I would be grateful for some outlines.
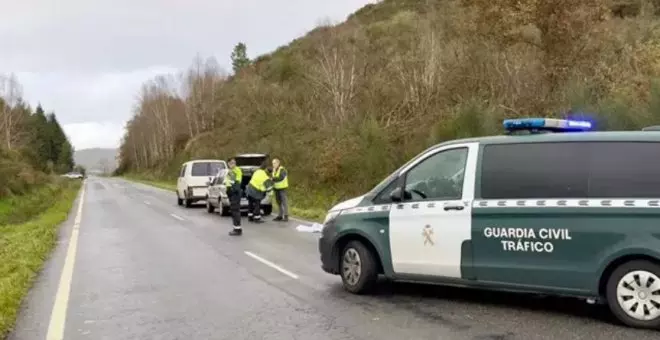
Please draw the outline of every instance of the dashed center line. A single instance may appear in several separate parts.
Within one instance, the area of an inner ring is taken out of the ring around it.
[[[144,203],[144,204],[148,205],[152,205],[151,204],[150,202],[145,200]]]
[[[248,251],[244,251],[245,254],[262,263],[294,279],[299,279],[298,275],[295,274],[283,268],[278,265],[263,258],[255,254]]]
[[[178,220],[182,221],[186,220],[185,219],[175,214],[170,214],[170,216]]]

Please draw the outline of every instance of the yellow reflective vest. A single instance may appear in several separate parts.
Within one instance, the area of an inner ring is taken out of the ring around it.
[[[270,181],[270,178],[266,172],[262,169],[257,169],[253,174],[249,184],[250,185],[256,189],[261,192],[265,192],[270,189],[267,185],[267,182]]]
[[[231,170],[234,174],[235,175],[235,179],[238,183],[242,183],[242,178],[243,176],[241,168],[237,166],[234,166]]]
[[[280,166],[275,171],[273,175],[274,189],[275,189],[279,190],[288,188],[288,173],[284,167]],[[278,181],[278,179],[283,171],[284,173],[284,178]]]

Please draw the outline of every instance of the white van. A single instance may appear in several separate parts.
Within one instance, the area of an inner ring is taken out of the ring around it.
[[[180,171],[178,180],[176,193],[177,197],[177,205],[184,205],[189,208],[195,202],[208,199],[208,182],[220,171],[227,168],[227,163],[223,160],[193,160],[183,164]]]

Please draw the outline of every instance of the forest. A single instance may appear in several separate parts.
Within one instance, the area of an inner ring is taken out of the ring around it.
[[[36,187],[49,182],[52,174],[59,174],[69,171],[74,167],[73,148],[57,119],[55,113],[46,113],[40,104],[34,110],[24,100],[21,86],[17,78],[13,75],[0,75],[0,199],[10,196],[24,194]]]
[[[561,117],[578,114],[594,121],[597,130],[637,129],[660,122],[660,0],[385,0],[361,8],[341,23],[327,22],[269,54],[248,58],[249,45],[238,43],[231,57],[233,70],[222,70],[214,58],[195,57],[189,69],[178,74],[164,74],[144,83],[121,145],[118,173],[160,180],[173,180],[182,161],[199,157],[226,158],[240,152],[265,152],[281,158],[290,171],[294,207],[321,212],[336,201],[360,194],[423,149],[448,139],[501,133],[501,121],[505,118],[532,116]]]

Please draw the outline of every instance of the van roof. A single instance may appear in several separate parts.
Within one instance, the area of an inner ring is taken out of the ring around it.
[[[213,159],[195,159],[197,160],[193,160],[185,162],[184,164],[189,164],[201,162],[220,162],[227,163],[223,160]]]
[[[607,141],[653,142],[660,142],[660,131],[608,131],[604,132],[578,132],[556,133],[549,133],[522,135],[506,135],[479,137],[461,139],[444,142],[436,145],[434,147],[446,146],[456,144],[477,142],[481,144],[511,144],[539,142],[570,142]]]

